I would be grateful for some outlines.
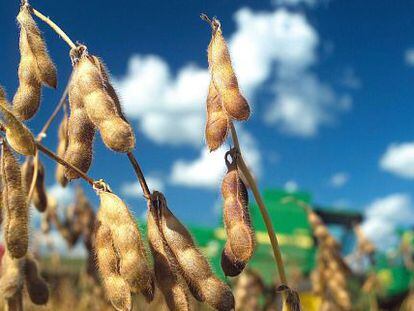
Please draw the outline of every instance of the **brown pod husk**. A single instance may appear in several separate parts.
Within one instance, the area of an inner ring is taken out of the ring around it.
[[[103,73],[104,67],[101,62],[97,57],[91,56],[85,54],[80,59],[76,65],[81,77],[77,81],[77,86],[80,92],[85,109],[89,118],[98,129],[105,144],[109,148],[118,152],[129,152],[133,150],[135,146],[135,137],[132,128],[120,111],[119,101],[112,87],[108,88],[109,82],[107,72]],[[108,92],[109,88],[112,92]]]
[[[59,126],[58,133],[58,144],[56,154],[60,157],[65,159],[65,155],[68,144],[68,117],[66,113],[67,112],[65,112],[62,120]],[[68,180],[65,175],[65,166],[62,165],[58,163],[56,165],[56,171],[55,176],[58,183],[63,187],[67,186]]]
[[[190,310],[190,307],[187,286],[183,284],[183,280],[178,269],[178,265],[171,251],[165,241],[159,227],[158,207],[156,201],[150,200],[148,204],[147,225],[149,246],[154,260],[154,270],[158,288],[161,290],[169,309],[173,311]]]
[[[153,300],[154,296],[154,280],[152,272],[149,266],[146,252],[136,221],[132,216],[128,208],[122,200],[114,194],[106,191],[100,191],[99,195],[101,203],[97,218],[103,223],[107,225],[111,231],[112,241],[120,260],[119,273],[128,283],[132,292],[141,292],[149,302]]]
[[[5,299],[9,299],[13,297],[16,293],[21,291],[23,287],[24,280],[23,275],[24,259],[22,258],[17,259],[12,257],[8,251],[6,251],[3,256],[0,262],[0,296]]]
[[[216,310],[230,310],[234,309],[234,298],[230,288],[216,277],[212,272],[209,263],[197,248],[189,232],[170,211],[167,206],[165,198],[162,193],[154,191],[153,196],[159,202],[160,208],[160,217],[161,231],[179,266],[181,272],[192,294],[197,300],[205,302]]]
[[[9,147],[6,141],[3,141],[2,148],[2,163],[1,167],[2,171],[3,197],[3,205],[6,211],[6,223],[4,227],[4,233],[7,250],[13,258],[21,258],[26,254],[28,247],[28,207],[24,187],[22,184],[22,180],[20,166]]]
[[[302,310],[298,293],[287,286],[285,285],[281,285],[277,290],[285,292],[285,299],[283,305],[283,311],[300,311]]]
[[[205,135],[207,144],[210,151],[213,151],[217,149],[222,145],[226,138],[228,133],[229,127],[229,121],[228,117],[226,113],[223,109],[221,99],[219,93],[211,80],[209,90],[206,103],[207,111],[207,118],[206,122]]]
[[[24,270],[25,278],[25,283],[27,291],[32,302],[37,305],[43,305],[47,303],[49,299],[49,290],[46,282],[40,275],[38,270],[38,266],[36,262],[32,257],[33,256],[26,255],[25,262]]]
[[[130,288],[126,280],[118,274],[119,259],[114,247],[110,228],[102,223],[98,223],[95,233],[95,248],[97,265],[101,276],[102,282],[106,295],[116,310],[123,311],[129,311],[132,307]]]
[[[86,173],[89,169],[92,162],[93,150],[93,143],[95,132],[95,127],[88,117],[83,103],[82,94],[79,89],[78,84],[81,78],[82,72],[79,71],[77,66],[75,66],[71,79],[69,87],[69,92],[70,114],[67,126],[67,136],[68,140],[65,155],[65,160],[82,171]],[[65,167],[65,176],[70,182],[70,180],[79,178],[79,175],[71,169]]]
[[[2,124],[5,129],[8,142],[13,149],[17,152],[23,155],[29,156],[33,156],[36,150],[35,143],[33,135],[27,127],[23,123],[18,120],[10,110],[4,92],[4,90],[0,87],[1,92],[0,97],[0,112]]]
[[[26,5],[22,5],[18,14],[17,19],[20,26],[20,34],[19,45],[21,57],[18,74],[19,76],[19,87],[13,100],[13,105],[14,111],[19,118],[23,120],[27,120],[34,116],[38,109],[40,104],[41,90],[41,84],[47,85],[53,88],[57,88],[57,79],[56,68],[51,59],[47,51],[46,45],[40,31],[31,15],[30,8]]]
[[[208,58],[210,70],[214,84],[219,94],[220,94],[223,107],[228,115],[230,117],[237,120],[247,120],[250,115],[250,108],[248,102],[241,94],[239,88],[237,79],[232,66],[230,56],[227,45],[222,33],[220,22],[215,18],[211,21],[212,31],[212,37],[208,49]]]
[[[221,189],[224,201],[223,212],[224,223],[227,235],[227,243],[232,255],[234,256],[233,261],[235,263],[240,263],[238,266],[246,265],[249,260],[253,255],[255,247],[255,238],[250,218],[248,207],[248,192],[240,176],[235,160],[233,158],[233,163],[229,163],[225,160],[228,167],[228,171],[223,180]]]
[[[45,172],[44,167],[40,160],[41,159],[37,159],[38,163],[38,170],[37,177],[33,194],[32,199],[33,204],[39,212],[44,212],[46,209],[48,204],[46,191],[45,184]],[[24,163],[22,167],[23,182],[24,182],[26,191],[28,192],[31,186],[32,181],[34,172],[34,160],[32,157],[28,157]]]
[[[229,243],[226,243],[224,248],[222,252],[221,261],[221,266],[224,273],[227,276],[233,277],[239,275],[244,269],[247,263],[239,261],[235,256],[232,251]]]

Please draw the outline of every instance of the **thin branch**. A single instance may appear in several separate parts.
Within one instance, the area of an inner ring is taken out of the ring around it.
[[[238,153],[237,159],[237,163],[239,168],[244,175],[252,191],[260,211],[266,227],[271,244],[273,252],[276,262],[280,278],[283,285],[288,285],[282,257],[280,248],[277,237],[273,228],[272,222],[257,185],[255,180],[252,175],[249,169],[243,159],[237,134],[234,124],[230,120],[230,126],[232,138],[234,146]]]
[[[76,47],[75,43],[71,40],[63,30],[48,17],[44,15],[40,12],[35,9],[36,8],[31,7],[31,9],[34,15],[35,15],[40,19],[49,25],[64,41],[68,44],[71,49],[76,48]]]
[[[145,179],[144,175],[140,166],[134,155],[130,152],[128,153],[127,154],[128,158],[135,171],[137,177],[139,181],[141,187],[144,194],[144,197],[148,200],[150,199],[151,193]]]
[[[49,157],[56,161],[60,164],[75,171],[77,174],[92,186],[96,186],[97,182],[82,171],[78,168],[67,162],[52,151],[47,148],[41,144],[37,142],[36,141],[36,146],[41,152],[45,154]]]
[[[51,124],[61,109],[65,104],[67,96],[68,96],[70,82],[71,78],[69,78],[69,80],[63,93],[58,104],[53,112],[49,118],[44,125],[42,129],[37,136],[36,139],[39,143],[45,136],[45,135]]]
[[[33,164],[34,168],[33,171],[33,175],[27,199],[29,206],[33,195],[37,180],[38,175],[39,161],[39,156],[38,151],[36,148],[35,154],[33,158]]]

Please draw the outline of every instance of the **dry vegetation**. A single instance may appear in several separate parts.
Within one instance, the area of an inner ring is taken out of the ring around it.
[[[43,305],[42,310],[132,310],[201,310],[205,308],[220,310],[275,310],[281,307],[276,298],[277,290],[282,293],[284,310],[301,310],[298,294],[289,288],[277,239],[256,183],[244,161],[233,122],[247,120],[250,115],[249,105],[239,89],[219,20],[201,16],[211,25],[212,35],[208,50],[208,60],[211,77],[206,103],[207,117],[205,132],[207,147],[214,152],[231,136],[233,146],[222,160],[229,170],[222,181],[223,216],[227,237],[221,264],[225,275],[232,277],[240,275],[230,286],[217,277],[185,226],[174,214],[163,194],[157,191],[150,192],[141,169],[133,153],[135,146],[134,131],[126,118],[103,61],[91,53],[85,45],[74,44],[57,25],[23,1],[17,19],[20,26],[20,62],[18,72],[19,86],[10,105],[4,91],[0,87],[1,139],[2,143],[1,164],[2,201],[1,208],[2,229],[6,251],[1,263],[0,278],[0,294],[4,307],[9,310],[36,310],[35,305]],[[87,175],[93,160],[94,138],[97,130],[109,150],[126,154],[137,176],[147,202],[148,241],[144,240],[128,207],[103,180],[96,180]],[[347,288],[347,276],[349,270],[341,257],[339,244],[335,241],[319,217],[307,206],[309,219],[319,244],[317,266],[312,278],[315,293],[323,297],[323,310],[351,310],[351,298]],[[35,256],[28,251],[29,208],[32,204],[42,215],[42,231],[48,233],[52,224],[71,247],[81,238],[88,253],[85,267],[80,271],[66,273],[63,262],[54,260],[41,276]],[[40,133],[35,137],[24,123],[39,112],[42,86],[57,87],[57,71],[47,51],[46,44],[34,19],[34,15],[52,27],[69,45],[73,70],[61,100]],[[255,251],[255,238],[248,207],[248,188],[254,196],[266,225],[280,278],[279,287],[266,288],[257,274],[244,270]],[[39,158],[39,152],[56,161],[56,181],[64,187],[73,180],[80,178],[93,188],[100,199],[100,206],[96,214],[81,189],[77,190],[76,200],[62,220],[57,211],[56,199],[47,195],[44,182],[46,172]],[[56,154],[41,144],[41,140],[60,110],[64,110],[58,133],[58,144]],[[360,248],[365,252],[371,251],[366,241]],[[22,166],[16,153],[26,157]],[[266,304],[259,304],[259,297],[264,297]]]

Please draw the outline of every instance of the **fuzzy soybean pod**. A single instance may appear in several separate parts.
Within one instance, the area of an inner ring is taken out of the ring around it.
[[[209,88],[206,104],[207,108],[207,118],[205,132],[206,140],[208,147],[210,151],[214,151],[222,145],[226,138],[228,133],[229,125],[229,120],[227,115],[222,106],[221,98],[213,82],[211,80]]]
[[[107,86],[108,84],[107,75],[102,73],[103,68],[97,58],[89,55],[84,55],[79,61],[77,65],[81,77],[78,81],[78,85],[87,114],[90,119],[98,129],[106,146],[111,149],[118,152],[129,152],[133,150],[135,146],[135,137],[131,126],[120,113],[119,105],[116,103],[118,99],[114,100],[115,93],[109,94]]]
[[[148,204],[147,225],[149,245],[154,261],[154,271],[158,287],[162,292],[169,309],[173,311],[190,310],[189,300],[187,290],[187,285],[183,283],[183,280],[178,269],[178,265],[174,257],[164,239],[160,230],[157,212],[158,211],[156,201],[150,200]]]
[[[1,122],[5,129],[8,142],[13,149],[17,152],[23,155],[29,156],[33,156],[35,153],[35,143],[33,135],[27,127],[15,117],[8,107],[6,99],[0,95],[0,110]]]
[[[68,120],[67,129],[67,147],[65,153],[65,160],[86,173],[89,169],[92,162],[93,150],[93,143],[95,132],[95,127],[88,117],[84,107],[81,94],[78,86],[78,82],[82,73],[75,67],[72,76],[69,88],[70,115]],[[65,168],[65,177],[70,180],[79,178],[79,175],[74,171],[68,168]]]
[[[39,212],[44,212],[46,209],[48,204],[46,191],[45,184],[45,170],[43,165],[38,158],[38,172],[34,190],[33,194],[32,201],[34,205]],[[22,176],[26,191],[28,192],[30,188],[32,182],[34,171],[34,161],[32,157],[28,157],[24,163],[22,167]]]
[[[116,310],[123,311],[127,311],[131,310],[132,306],[130,290],[128,283],[124,279],[118,272],[119,260],[115,249],[113,245],[111,230],[106,224],[98,223],[95,234],[95,249],[97,264],[101,277],[104,289],[108,299],[109,299]],[[100,215],[98,211],[98,220]]]
[[[21,291],[24,281],[23,274],[24,258],[17,259],[12,257],[8,251],[6,251],[3,256],[0,263],[0,296],[5,299],[11,299],[17,292]]]
[[[68,127],[68,117],[66,113],[67,112],[65,112],[62,120],[59,126],[58,133],[58,144],[56,153],[59,157],[64,158],[65,158],[65,154],[68,144],[68,137],[67,133]],[[67,186],[68,180],[65,175],[65,166],[61,165],[62,164],[57,163],[55,175],[57,182],[63,187]]]
[[[46,45],[40,31],[31,15],[30,8],[26,5],[22,5],[17,20],[20,26],[20,34],[19,45],[21,57],[18,73],[19,79],[19,87],[15,95],[13,102],[14,113],[23,120],[31,119],[37,111],[40,105],[41,89],[41,84],[47,85],[53,88],[57,87],[57,79],[56,68],[47,51]]]
[[[162,233],[177,262],[181,272],[193,296],[198,300],[206,303],[217,310],[230,310],[234,309],[234,298],[230,288],[213,274],[208,262],[195,245],[193,239],[188,231],[172,213],[167,206],[165,198],[161,193],[154,191],[153,195],[160,203],[160,221]]]
[[[40,276],[38,266],[35,260],[30,255],[26,255],[24,269],[25,283],[27,291],[32,302],[37,305],[43,305],[47,303],[49,299],[49,290],[47,284],[44,279]]]
[[[227,242],[222,252],[221,261],[221,266],[223,271],[226,276],[230,276],[233,277],[239,275],[244,269],[246,265],[246,262],[239,261],[235,256],[231,248],[230,243]]]
[[[234,256],[233,260],[234,264],[245,265],[252,256],[255,248],[255,239],[248,209],[248,193],[246,187],[241,178],[234,158],[232,163],[229,163],[226,157],[226,162],[228,169],[228,171],[223,180],[221,189],[224,201],[223,214],[224,223],[227,235],[227,247],[229,248]]]
[[[153,274],[150,268],[144,244],[136,222],[125,203],[117,196],[111,192],[103,191],[99,191],[100,203],[100,218],[101,222],[106,224],[110,229],[114,247],[117,251],[120,260],[119,269],[120,274],[128,283],[132,292],[136,292],[140,291],[149,302],[153,300],[154,296],[154,281]]]
[[[221,96],[222,103],[225,110],[230,117],[237,120],[247,120],[250,115],[250,108],[248,102],[241,94],[239,88],[237,79],[232,66],[230,56],[226,42],[223,36],[220,22],[215,18],[211,21],[212,31],[212,37],[208,49],[208,58],[210,70],[214,84]]]
[[[4,227],[4,231],[7,250],[13,258],[21,258],[26,254],[28,247],[28,209],[27,200],[25,195],[26,193],[22,184],[22,180],[20,166],[9,147],[6,141],[3,141],[2,148],[2,161],[3,195],[3,205],[6,211],[6,223]]]

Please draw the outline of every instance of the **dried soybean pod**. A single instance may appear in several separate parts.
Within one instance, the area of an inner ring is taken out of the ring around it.
[[[177,263],[171,251],[165,242],[159,227],[159,221],[157,213],[158,210],[156,200],[150,200],[148,204],[147,225],[149,246],[154,260],[154,271],[158,287],[162,292],[169,309],[173,311],[190,310],[190,309],[186,285],[182,283],[183,281],[177,267]]]
[[[237,120],[247,120],[250,115],[250,108],[248,102],[241,94],[239,88],[237,79],[232,66],[230,56],[226,42],[223,36],[220,21],[214,18],[211,22],[212,32],[212,37],[208,49],[208,58],[210,70],[214,84],[219,94],[220,94],[223,107],[230,117]]]
[[[64,158],[65,158],[65,154],[68,144],[67,128],[68,122],[68,117],[66,113],[67,112],[65,112],[62,120],[59,126],[58,133],[58,143],[57,150],[56,152],[59,157]],[[68,181],[65,175],[65,166],[61,165],[62,164],[57,163],[55,177],[59,184],[63,187],[67,186]]]
[[[4,193],[3,202],[7,212],[5,230],[6,247],[10,254],[14,258],[21,258],[26,254],[28,247],[28,207],[22,180],[20,168],[19,164],[8,146],[7,142],[3,140],[2,149],[2,167],[3,189]]]
[[[116,251],[114,247],[110,228],[102,223],[98,223],[95,234],[95,248],[97,264],[105,291],[108,298],[116,310],[123,311],[127,311],[131,310],[132,306],[130,290],[128,283],[118,273],[119,260],[117,257]],[[98,218],[100,216],[98,211]]]
[[[152,301],[154,297],[154,280],[152,272],[149,266],[146,251],[136,221],[132,216],[128,208],[120,198],[111,192],[103,191],[99,191],[100,203],[100,220],[110,228],[113,244],[120,258],[119,273],[128,283],[132,292],[140,291],[148,301]]]
[[[20,119],[25,120],[32,118],[39,108],[41,95],[41,83],[56,88],[57,84],[56,72],[56,68],[49,56],[47,50],[44,40],[34,20],[31,15],[30,9],[27,5],[23,5],[20,9],[17,19],[20,26],[20,34],[19,45],[21,57],[18,73],[19,79],[19,87],[13,99],[13,110]]]
[[[108,69],[100,58],[95,56],[91,56],[95,64],[98,68],[104,84],[105,89],[113,100],[115,104],[117,111],[121,118],[122,118],[127,122],[128,122],[124,115],[119,99],[119,98],[114,88],[110,82],[109,78]]]
[[[88,117],[99,130],[102,138],[106,146],[111,149],[118,152],[127,152],[132,151],[135,146],[135,137],[132,128],[128,122],[126,122],[124,117],[119,114],[120,110],[113,98],[116,94],[109,94],[105,85],[109,83],[105,81],[105,75],[101,74],[102,65],[95,63],[96,59],[93,56],[85,55],[79,61],[77,65],[80,74],[80,78],[77,82]]]
[[[0,114],[2,117],[2,125],[5,127],[7,140],[11,147],[17,152],[23,155],[29,156],[33,156],[35,153],[35,143],[33,135],[27,127],[21,122],[17,119],[9,109],[6,101],[0,98]]]
[[[69,88],[70,115],[68,120],[67,129],[67,138],[68,140],[65,155],[65,160],[85,173],[88,171],[92,161],[93,151],[93,141],[95,133],[95,129],[93,124],[89,119],[87,115],[83,104],[82,97],[77,84],[81,74],[78,69],[77,64],[75,65]],[[68,180],[76,179],[80,177],[76,172],[68,168],[65,168],[65,175]],[[71,54],[75,53],[72,49]]]
[[[2,258],[0,265],[0,296],[6,299],[10,299],[18,292],[22,289],[24,280],[23,275],[24,258],[16,259],[11,257],[7,249]]]
[[[234,158],[231,164],[228,162],[227,157],[230,153],[226,153],[226,164],[228,168],[228,171],[223,180],[221,189],[224,201],[223,212],[224,223],[227,235],[228,243],[235,258],[238,262],[247,263],[253,254],[255,246],[255,239],[250,219],[248,208],[248,195],[247,190],[242,180]]]
[[[226,243],[224,248],[222,252],[221,261],[221,266],[223,271],[226,276],[230,276],[233,277],[239,275],[244,269],[246,265],[246,262],[239,261],[235,256],[232,251],[229,243]]]
[[[221,281],[213,274],[209,265],[205,258],[196,247],[192,238],[188,231],[171,212],[167,206],[165,198],[161,193],[154,191],[153,195],[160,203],[160,220],[162,233],[178,264],[184,278],[191,292],[195,298],[201,301],[205,301],[209,305],[215,309],[220,310],[230,310],[234,309],[234,297],[229,287]]]
[[[287,286],[285,285],[281,285],[278,289],[278,291],[284,291],[285,293],[285,298],[282,311],[302,311],[301,307],[300,300],[298,293]]]
[[[44,212],[46,209],[48,204],[47,200],[47,196],[45,186],[45,172],[44,167],[39,158],[38,160],[38,172],[35,186],[33,194],[32,201],[34,205],[39,212]],[[22,167],[22,176],[26,191],[28,192],[30,188],[32,182],[34,171],[34,160],[32,157],[28,157],[24,163]]]
[[[25,262],[24,271],[26,288],[30,298],[33,303],[37,305],[43,305],[47,303],[49,298],[49,290],[46,282],[40,275],[38,270],[38,266],[36,262],[32,257],[33,256],[26,255]]]
[[[25,33],[21,34],[20,43],[24,45],[23,49],[29,48],[36,60],[38,78],[43,84],[56,89],[57,85],[57,77],[56,68],[48,53],[46,45],[43,37],[34,20],[31,15],[30,8],[26,5],[22,5],[17,19],[21,28]]]
[[[226,138],[228,133],[229,125],[229,121],[227,115],[223,109],[221,99],[219,93],[211,80],[209,87],[209,89],[206,106],[207,106],[207,118],[205,131],[206,141],[210,151],[214,151],[222,145]]]

